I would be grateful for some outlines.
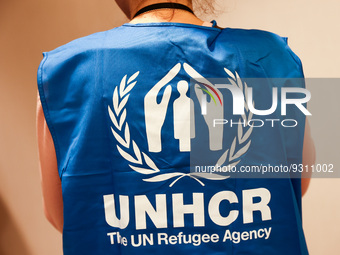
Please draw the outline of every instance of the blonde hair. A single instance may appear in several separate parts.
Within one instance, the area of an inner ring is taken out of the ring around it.
[[[216,11],[214,7],[215,3],[215,0],[194,0],[192,1],[195,12],[197,12],[197,14],[209,15],[210,14],[215,14],[215,10]]]

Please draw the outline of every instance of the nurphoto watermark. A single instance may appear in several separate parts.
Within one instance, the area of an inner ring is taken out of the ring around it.
[[[195,131],[195,137],[192,141],[192,147],[190,155],[191,165],[191,173],[198,176],[200,174],[205,177],[209,175],[213,178],[220,178],[224,177],[233,178],[298,178],[311,175],[315,177],[328,178],[340,177],[333,162],[317,162],[314,166],[304,165],[302,161],[302,155],[306,118],[313,118],[315,108],[306,107],[312,103],[312,91],[306,87],[306,83],[311,83],[314,90],[317,82],[320,86],[320,81],[310,81],[300,78],[285,79],[281,78],[255,78],[241,79],[239,75],[226,69],[226,79],[208,79],[200,77],[191,80],[190,89],[190,97],[193,102],[191,109],[192,120],[190,129]],[[323,80],[322,85],[336,83],[340,86],[340,79],[336,81],[332,80]],[[316,110],[316,117],[324,117],[320,122],[324,121],[325,115]],[[340,127],[334,118],[330,118],[329,125],[333,122]],[[313,96],[315,101],[319,100]],[[328,108],[325,112],[330,112]]]

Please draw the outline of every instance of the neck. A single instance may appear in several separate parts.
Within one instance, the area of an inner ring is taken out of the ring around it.
[[[175,1],[171,0],[146,0],[144,1],[140,1],[140,2],[132,11],[133,15],[134,14],[139,10],[145,7],[153,4],[164,3],[176,3],[188,6],[191,10],[192,8],[192,1],[188,0],[179,0]]]
[[[144,13],[132,19],[130,22],[134,24],[139,23],[167,22],[187,23],[192,24],[198,25],[202,25],[203,21],[198,18],[193,14],[189,12],[184,10],[172,9],[157,9],[149,12]],[[192,1],[186,0],[171,1],[161,0],[147,0],[142,2],[131,12],[132,16],[136,13],[141,9],[147,6],[154,4],[168,2],[173,2],[185,5],[191,9],[192,9]]]

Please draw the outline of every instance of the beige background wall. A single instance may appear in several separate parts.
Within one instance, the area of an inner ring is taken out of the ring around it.
[[[35,131],[36,71],[41,59],[41,52],[50,50],[73,39],[98,31],[109,29],[127,21],[117,8],[113,0],[92,1],[88,0],[0,0],[0,178],[0,255],[54,255],[61,254],[61,236],[47,222],[44,218],[42,209],[37,157]],[[273,31],[283,36],[288,36],[290,45],[303,61],[306,77],[340,77],[340,50],[339,43],[340,19],[338,15],[340,4],[339,0],[325,0],[321,2],[316,0],[220,0],[220,7],[226,11],[217,18],[220,26],[229,27],[258,28]],[[338,239],[340,238],[340,205],[338,195],[340,191],[339,180],[321,179],[312,181],[309,193],[303,198],[304,212],[304,223],[311,254],[337,254],[340,247]],[[316,121],[311,119],[318,152],[318,161],[329,160],[324,149],[331,141]],[[339,158],[330,158],[335,162],[325,162],[340,165]],[[312,93],[322,93],[321,89],[314,87]],[[317,109],[317,105],[311,102],[311,108]],[[329,129],[327,133],[338,130]],[[340,93],[339,89],[333,94]]]

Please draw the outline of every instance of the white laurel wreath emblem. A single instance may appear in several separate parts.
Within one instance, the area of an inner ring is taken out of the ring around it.
[[[252,118],[253,114],[248,107],[248,87],[245,81],[244,84],[236,71],[236,76],[228,69],[224,68],[225,72],[231,77],[228,79],[231,84],[241,89],[244,96],[244,100],[245,114],[241,115],[242,118],[239,119],[239,121],[243,120],[246,125],[242,126],[243,125],[238,125],[237,135],[234,139],[230,148],[221,156],[216,165],[217,166],[221,166],[225,163],[229,153],[229,160],[228,158],[229,163],[226,168],[236,166],[240,162],[239,158],[247,152],[249,148],[251,143],[250,136],[253,130],[253,125],[245,132],[243,130]],[[240,148],[236,151],[237,144]],[[254,106],[254,101],[252,103]]]
[[[121,156],[129,162],[130,162],[129,167],[140,174],[149,175],[161,172],[154,162],[148,155],[141,151],[135,141],[131,139],[129,126],[126,120],[127,113],[125,107],[130,95],[131,91],[138,81],[135,81],[140,72],[137,72],[128,79],[126,74],[121,81],[120,85],[115,88],[112,99],[113,103],[113,109],[108,105],[108,112],[114,128],[111,127],[112,134],[120,145],[117,145],[117,149]],[[224,152],[217,162],[215,167],[225,165],[228,158],[228,163],[227,168],[235,166],[240,162],[239,158],[247,152],[251,143],[250,136],[254,127],[251,127],[244,133],[242,125],[238,125],[238,130],[237,135],[234,139],[230,148]],[[203,186],[206,185],[198,178],[202,178],[212,180],[224,180],[230,177],[216,174],[195,172],[191,173],[173,172],[174,173],[159,174],[153,177],[143,179],[143,181],[150,182],[159,182],[176,178],[169,186],[170,188],[180,179],[187,176],[197,181]],[[229,80],[231,84],[240,88],[245,96],[244,100],[245,110],[245,114],[241,116],[244,122],[247,123],[252,118],[252,114],[249,110],[247,104],[248,101],[247,94],[248,87],[246,83],[243,84],[236,71],[236,77],[232,72],[225,68],[226,73],[230,76]],[[130,149],[131,145],[133,149],[133,155],[126,151]],[[241,147],[240,148],[236,150],[237,147]]]

